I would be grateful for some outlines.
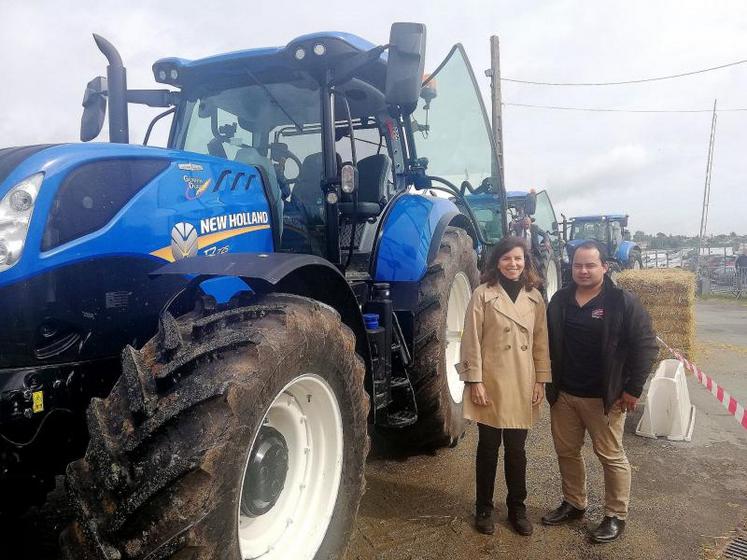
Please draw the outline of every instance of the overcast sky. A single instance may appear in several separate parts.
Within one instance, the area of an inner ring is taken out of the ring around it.
[[[383,0],[375,2],[274,0],[270,2],[243,1],[78,1],[0,0],[0,57],[3,86],[0,90],[0,146],[78,141],[83,89],[90,78],[105,74],[106,61],[93,44],[91,33],[97,32],[116,44],[128,69],[128,85],[133,88],[155,87],[150,65],[161,56],[196,58],[232,50],[283,45],[298,35],[316,31],[337,30],[355,33],[377,44],[386,43],[392,21],[418,21],[428,25],[427,69],[434,69],[456,41],[465,44],[489,107],[489,82],[482,72],[490,66],[489,36],[496,33],[501,39],[501,69],[504,77],[547,82],[605,82],[675,74],[747,59],[747,4],[744,0],[700,2],[683,0],[611,1],[595,0],[458,2]],[[699,228],[711,117],[709,113],[636,114],[563,111],[505,106],[503,115],[506,173],[508,188],[532,187],[548,189],[558,212],[570,215],[611,212],[629,213],[632,231],[696,234]],[[555,106],[642,109],[710,109],[716,97],[720,108],[747,108],[747,64],[695,76],[647,84],[601,87],[541,87],[503,82],[503,102]],[[709,225],[709,233],[747,232],[747,111],[718,114]],[[130,116],[132,141],[140,141],[154,110],[134,108]]]

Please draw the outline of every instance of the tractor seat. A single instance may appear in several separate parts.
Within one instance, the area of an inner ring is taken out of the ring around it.
[[[311,154],[304,159],[291,195],[291,203],[304,215],[307,224],[318,224],[323,222],[323,194],[321,188],[321,181],[323,170],[323,154],[320,152]]]
[[[359,178],[358,189],[357,217],[360,221],[378,216],[383,208],[383,203],[386,199],[387,193],[387,187],[391,172],[391,161],[386,154],[377,154],[361,159],[357,164]],[[343,194],[342,200],[339,205],[339,210],[343,216],[352,216],[355,212],[355,206],[351,195]]]

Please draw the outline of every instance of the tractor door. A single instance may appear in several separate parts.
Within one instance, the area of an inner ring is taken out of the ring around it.
[[[560,242],[560,237],[558,229],[557,218],[548,194],[543,190],[538,193],[536,197],[535,223],[542,231],[547,233],[550,237],[553,247],[555,255],[560,255],[561,251]]]
[[[502,238],[506,230],[505,212],[504,208],[505,194],[499,178],[497,157],[489,119],[473,72],[462,45],[457,43],[434,73],[426,78],[421,95],[423,100],[412,115],[412,126],[417,157],[428,159],[426,174],[447,180],[465,195],[462,200],[454,200],[459,204],[468,206],[475,218],[481,241],[490,245]]]

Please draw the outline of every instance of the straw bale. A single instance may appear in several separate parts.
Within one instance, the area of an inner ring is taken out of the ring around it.
[[[630,270],[620,273],[617,278],[618,285],[636,294],[650,314],[656,333],[668,344],[681,352],[690,359],[694,359],[695,341],[695,275],[688,271],[665,269],[646,269],[642,270]],[[665,348],[659,354],[658,360],[672,357]]]

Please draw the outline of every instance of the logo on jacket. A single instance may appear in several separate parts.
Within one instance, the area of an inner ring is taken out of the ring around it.
[[[174,260],[180,260],[184,258],[195,256],[198,250],[198,235],[196,229],[192,224],[184,222],[179,222],[172,227],[171,236],[171,250]]]
[[[591,317],[594,319],[603,319],[604,317],[604,309],[602,308],[599,308],[592,310]]]

